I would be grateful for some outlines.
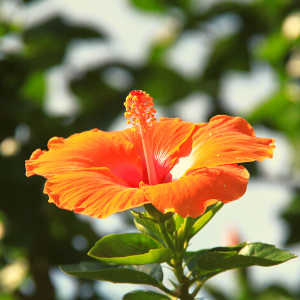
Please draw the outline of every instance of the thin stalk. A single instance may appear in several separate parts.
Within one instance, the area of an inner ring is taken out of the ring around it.
[[[176,254],[176,249],[174,244],[170,237],[170,236],[166,229],[165,222],[161,222],[157,224],[161,233],[164,238],[166,242],[168,247],[174,251],[174,254]]]
[[[192,275],[192,271],[191,271],[185,276],[188,278],[190,278]]]
[[[157,286],[159,289],[172,296],[176,297],[178,296],[176,292],[177,291],[173,291],[164,286],[161,282],[159,285],[160,286]]]
[[[195,289],[191,295],[193,300],[195,298],[202,287],[204,283],[203,281],[198,281]]]
[[[190,217],[186,217],[184,221],[183,226],[179,232],[177,242],[178,248],[180,252],[184,251],[187,246],[189,239],[188,241],[188,236],[190,231],[196,220]]]

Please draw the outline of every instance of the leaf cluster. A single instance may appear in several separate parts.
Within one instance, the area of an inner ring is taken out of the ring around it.
[[[212,277],[225,271],[253,266],[272,266],[285,262],[297,256],[272,245],[260,243],[245,243],[232,247],[222,247],[200,250],[196,252],[186,252],[189,240],[207,224],[224,204],[218,202],[197,219],[188,218],[184,219],[177,215],[173,215],[167,220],[157,223],[145,213],[133,213],[137,227],[142,233],[113,234],[105,237],[98,241],[94,247],[89,251],[88,255],[102,262],[100,263],[82,263],[78,265],[61,266],[62,271],[75,277],[106,281],[118,283],[147,284],[159,289],[166,294],[161,294],[150,291],[137,291],[124,295],[123,300],[135,299],[139,297],[155,299],[176,299],[189,300],[194,299],[204,283]],[[177,283],[173,283],[175,289],[169,290],[163,283],[163,272],[160,264],[165,262],[171,267],[177,279]],[[185,264],[190,272],[186,276],[183,271]],[[190,293],[191,287],[195,282],[198,286]]]

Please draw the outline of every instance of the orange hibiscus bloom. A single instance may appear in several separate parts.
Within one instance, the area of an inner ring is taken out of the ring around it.
[[[96,129],[73,135],[66,139],[55,137],[48,142],[49,151],[36,150],[26,164],[26,176],[41,175],[47,179],[44,192],[49,195],[49,202],[56,204],[58,207],[94,217],[104,218],[114,213],[141,206],[150,203],[163,213],[175,212],[184,217],[196,217],[202,214],[208,206],[220,201],[226,203],[238,199],[246,192],[249,176],[248,170],[236,163],[264,160],[266,158],[272,158],[275,140],[267,138],[257,138],[250,124],[240,117],[232,117],[221,115],[213,117],[209,123],[196,124],[175,119],[163,118],[155,122],[152,98],[143,91],[132,91],[125,102],[127,112],[125,114],[133,128],[115,132],[106,132]]]

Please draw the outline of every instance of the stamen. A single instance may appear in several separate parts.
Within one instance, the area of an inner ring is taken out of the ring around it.
[[[154,185],[158,183],[153,160],[153,154],[150,143],[148,130],[156,121],[153,114],[157,112],[153,107],[153,99],[150,95],[145,92],[141,91],[132,91],[128,95],[124,104],[126,108],[125,117],[128,119],[127,124],[132,124],[133,126],[132,131],[138,131],[141,136],[147,169],[149,182],[150,185]]]
[[[153,107],[153,99],[150,95],[145,92],[141,91],[132,91],[127,97],[124,103],[125,108],[126,106],[125,118],[128,118],[127,124],[132,124],[135,128],[141,128],[144,132],[154,124],[156,120],[154,117],[154,113],[157,111]]]

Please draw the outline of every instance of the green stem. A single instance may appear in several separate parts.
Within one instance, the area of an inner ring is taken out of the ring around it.
[[[161,290],[165,292],[165,293],[170,295],[174,297],[177,297],[177,295],[176,291],[174,291],[170,290],[161,283],[160,284],[159,286],[156,286]]]
[[[192,300],[193,299],[195,298],[202,287],[204,283],[203,281],[198,281],[196,287],[191,296],[192,296]]]
[[[180,252],[184,251],[187,247],[189,245],[187,245],[189,240],[188,237],[190,231],[196,221],[197,220],[190,217],[186,217],[184,221],[183,226],[179,232],[178,235],[177,245]]]
[[[183,261],[183,257],[187,247],[188,235],[195,221],[191,218],[186,218],[184,224],[183,229],[179,238],[177,245],[175,245],[168,232],[166,228],[166,223],[164,222],[156,223],[168,247],[174,251],[174,256],[168,264],[173,267],[173,271],[176,277],[179,284],[177,289],[174,291],[169,290],[162,285],[159,288],[166,293],[181,300],[192,300],[196,297],[202,286],[204,282],[203,281],[197,281],[196,278],[192,279],[188,278],[192,275],[190,271],[189,277],[184,275]],[[189,293],[189,288],[196,280],[197,284],[192,294]]]
[[[180,292],[179,299],[184,300],[193,300],[194,298],[195,297],[191,297],[193,296],[189,294],[189,282],[188,277],[187,279],[184,275],[182,278],[182,283],[180,287]]]
[[[161,222],[157,224],[161,233],[164,238],[166,242],[168,247],[173,250],[175,255],[176,255],[176,249],[174,244],[169,235],[169,234],[166,229],[165,222]]]
[[[171,293],[167,291],[162,289],[162,290],[171,295],[177,297],[182,300],[192,300],[192,299],[189,293],[190,280],[186,277],[184,276],[183,267],[183,256],[184,250],[180,253],[178,253],[178,249],[176,249],[176,247],[174,243],[171,239],[169,234],[166,229],[166,225],[165,222],[162,222],[157,224],[159,228],[161,233],[165,240],[168,247],[174,251],[174,256],[169,265],[173,266],[173,271],[178,281],[179,285],[179,286],[176,291],[175,291]]]
[[[184,276],[182,264],[182,261],[176,261],[174,258],[174,266],[173,271],[180,285],[182,282],[182,280]]]

